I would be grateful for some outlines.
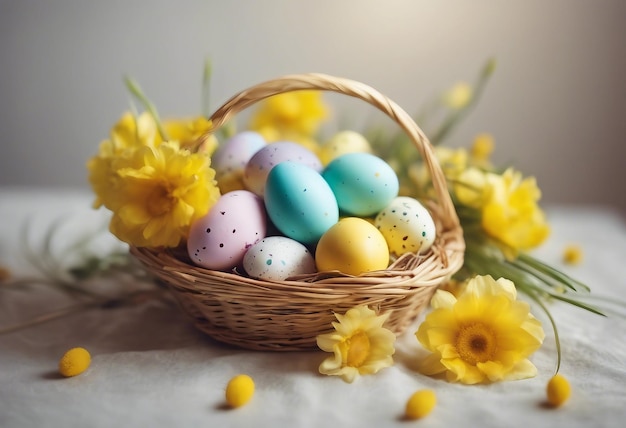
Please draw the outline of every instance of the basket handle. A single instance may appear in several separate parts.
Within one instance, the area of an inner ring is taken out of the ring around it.
[[[434,153],[433,147],[423,132],[411,117],[397,104],[373,88],[358,81],[316,73],[288,75],[261,83],[239,92],[214,112],[210,119],[212,123],[211,133],[218,129],[234,115],[259,101],[274,95],[299,90],[322,90],[331,91],[361,99],[376,107],[391,118],[404,130],[420,153],[430,173],[434,188],[442,213],[441,220],[445,228],[450,229],[460,227],[460,223],[448,190],[445,177]],[[205,140],[205,135],[200,140]]]

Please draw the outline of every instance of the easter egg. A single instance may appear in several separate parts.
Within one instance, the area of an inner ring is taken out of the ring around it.
[[[264,139],[259,133],[252,131],[246,131],[236,134],[219,146],[212,157],[212,166],[216,173],[216,178],[223,194],[233,190],[244,189],[243,177],[246,166],[252,156],[259,150],[267,144]]]
[[[288,161],[280,163],[272,169],[267,178],[264,200],[267,212],[274,225],[279,229],[282,234],[304,244],[315,244],[325,231],[338,221],[339,213],[336,199],[330,187],[318,172],[311,168],[300,164]]]
[[[371,153],[371,146],[365,137],[361,134],[355,131],[349,130],[345,130],[337,133],[324,143],[321,146],[319,150],[318,155],[323,165],[326,165],[336,158],[344,154],[356,152],[360,152]]]
[[[436,236],[436,228],[432,217],[427,209],[417,200],[413,198],[401,196],[396,198],[376,216],[374,223],[375,225],[385,238],[389,247],[390,251],[398,256],[407,252],[418,253],[423,253],[430,248],[434,241]]]
[[[295,275],[313,273],[316,271],[315,262],[312,255],[304,245],[292,239],[282,236],[271,236],[263,239],[249,248],[244,256],[243,263],[243,267],[247,274],[254,278],[260,279],[280,281]]]
[[[389,262],[389,251],[385,239],[375,226],[363,219],[355,217],[345,217],[331,227],[320,239],[316,248],[315,257],[318,270],[323,271],[337,270],[350,275],[357,275],[367,272],[386,269]]]
[[[241,263],[247,249],[266,236],[266,216],[262,199],[247,190],[237,190],[222,195],[206,215],[193,222],[191,226],[187,243],[188,255],[195,264],[212,270],[224,270],[231,269]]]
[[[269,173],[275,166],[283,162],[288,161],[304,165],[318,172],[322,170],[322,165],[318,157],[310,150],[299,144],[292,142],[284,141],[269,144],[262,148],[253,155],[248,162],[244,171],[243,180],[247,189],[260,196],[264,196],[266,181]]]
[[[342,211],[355,216],[365,217],[376,214],[386,206],[398,195],[399,187],[399,181],[393,169],[383,160],[369,153],[348,153],[336,158],[326,166],[322,174],[335,194],[339,207]]]

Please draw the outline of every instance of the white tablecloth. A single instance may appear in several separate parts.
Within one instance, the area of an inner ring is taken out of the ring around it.
[[[394,366],[349,385],[338,378],[318,375],[317,366],[328,354],[322,352],[266,353],[241,350],[216,343],[195,330],[177,308],[154,300],[125,307],[87,310],[40,325],[0,336],[0,427],[146,427],[333,426],[342,428],[372,426],[409,426],[402,418],[406,401],[415,390],[429,388],[435,390],[439,401],[433,413],[419,423],[423,426],[471,426],[494,427],[512,426],[581,427],[622,426],[626,415],[626,316],[604,318],[559,302],[549,306],[558,323],[563,353],[561,372],[572,382],[572,398],[560,409],[545,406],[545,386],[555,367],[555,346],[548,320],[537,307],[532,311],[544,324],[547,335],[543,347],[531,357],[540,372],[534,379],[477,386],[452,384],[416,373],[414,355],[421,355],[412,328],[397,341]],[[556,265],[591,286],[593,295],[626,301],[626,228],[623,219],[610,210],[590,207],[551,207],[547,210],[552,226],[552,236],[535,254],[550,264]],[[104,213],[91,210],[91,194],[82,191],[0,188],[0,265],[9,266],[15,275],[30,275],[33,271],[19,254],[19,227],[30,217],[33,243],[41,242],[46,224],[64,216],[70,225],[52,247],[59,248],[77,232],[100,222]],[[70,305],[73,301],[63,294],[39,286],[29,290],[0,288],[0,328]],[[253,376],[257,389],[253,401],[241,408],[229,411],[224,404],[224,388],[229,379],[240,372]],[[90,369],[78,377],[62,378],[57,373],[58,360],[67,349],[77,346],[86,347],[93,357]],[[580,266],[564,266],[561,261],[562,250],[569,241],[583,245],[585,259]],[[103,282],[92,285],[96,290],[124,285]]]

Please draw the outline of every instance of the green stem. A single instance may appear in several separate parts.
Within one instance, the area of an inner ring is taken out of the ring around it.
[[[553,330],[554,336],[555,344],[557,355],[556,365],[554,373],[556,375],[560,369],[562,353],[559,335],[556,323],[549,310],[548,309],[538,296],[533,293],[525,293],[541,308],[548,318]]]
[[[163,140],[166,141],[169,139],[162,125],[162,122],[155,106],[145,95],[137,83],[131,78],[126,76],[124,79],[126,85],[131,94],[137,98],[148,112],[153,118],[156,124],[158,132]]]
[[[212,64],[208,57],[205,61],[203,73],[202,84],[203,93],[202,100],[202,112],[205,117],[210,117],[211,113],[210,108],[210,85],[212,73]]]

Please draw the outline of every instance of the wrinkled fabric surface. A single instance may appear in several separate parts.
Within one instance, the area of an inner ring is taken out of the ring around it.
[[[561,371],[572,384],[572,397],[563,407],[554,410],[545,404],[545,385],[553,373],[556,359],[554,337],[546,316],[534,305],[533,312],[542,322],[547,335],[543,346],[531,358],[540,372],[534,379],[468,387],[421,375],[415,369],[417,360],[426,354],[413,335],[421,318],[396,341],[395,366],[348,384],[338,378],[319,375],[317,367],[328,354],[321,352],[278,353],[246,351],[217,343],[196,330],[176,306],[153,299],[115,308],[83,310],[36,326],[0,336],[0,427],[183,427],[194,426],[221,427],[306,427],[333,426],[338,427],[409,426],[403,417],[405,403],[414,391],[429,387],[437,393],[438,405],[420,426],[464,426],[603,427],[622,426],[626,413],[626,303],[621,306],[614,301],[626,302],[626,228],[622,218],[610,210],[597,207],[547,207],[547,211],[553,235],[534,255],[591,286],[593,295],[609,299],[598,303],[621,311],[622,316],[601,317],[562,303],[554,302],[549,307],[558,325],[563,355]],[[41,245],[47,225],[61,218],[67,219],[50,246],[58,249],[82,231],[106,221],[106,213],[90,209],[92,197],[88,192],[61,190],[0,188],[0,265],[9,267],[15,276],[36,274],[20,253],[20,227],[28,220],[31,246]],[[27,288],[0,288],[0,329],[77,303],[68,296],[45,287],[33,286]],[[247,373],[257,382],[254,399],[243,407],[232,411],[225,406],[224,389],[229,379],[239,373]],[[60,378],[56,365],[65,351],[76,346],[86,347],[93,357],[90,369],[75,378]],[[570,242],[582,245],[585,260],[578,266],[564,266],[561,261],[563,248]],[[120,282],[101,280],[89,285],[96,291],[106,293],[123,286]]]

